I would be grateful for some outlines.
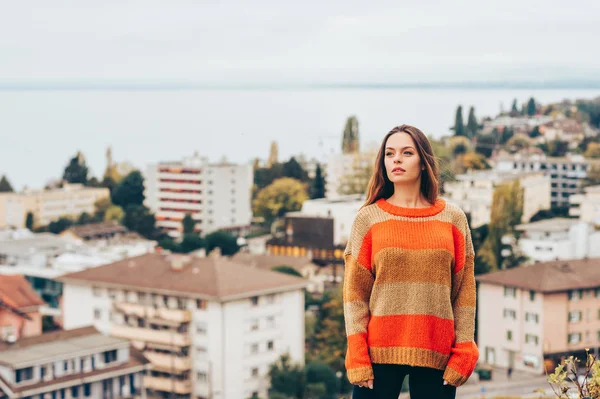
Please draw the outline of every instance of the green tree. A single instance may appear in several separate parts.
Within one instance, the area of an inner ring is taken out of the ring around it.
[[[196,222],[192,217],[191,213],[186,213],[182,221],[183,230],[183,234],[185,235],[187,234],[191,234],[195,233],[195,228]]]
[[[307,173],[294,157],[291,157],[289,161],[283,164],[282,171],[282,176],[292,178],[303,182],[308,181],[308,175]]]
[[[118,205],[127,210],[130,205],[142,205],[144,200],[144,181],[140,171],[133,171],[120,181],[118,185],[114,189],[112,195],[112,202],[116,205]]]
[[[350,116],[347,120],[344,128],[342,140],[342,154],[354,154],[359,152],[359,134],[358,121],[355,116]]]
[[[490,158],[494,149],[498,144],[498,137],[491,134],[484,135],[478,135],[476,144],[475,149],[477,153],[481,154],[487,158]]]
[[[502,236],[513,234],[515,226],[521,222],[523,211],[523,190],[518,179],[513,182],[504,184],[496,187],[493,196],[491,219],[488,228],[488,233],[484,243],[481,247],[479,255],[481,261],[488,265],[490,271],[499,270],[503,265],[502,249],[506,248],[502,241]]]
[[[465,170],[482,170],[489,169],[490,167],[487,162],[486,157],[481,154],[473,152],[462,155],[462,160],[463,166]]]
[[[276,163],[267,168],[259,168],[255,169],[254,173],[254,177],[255,193],[258,193],[259,191],[273,183],[276,180],[283,176],[283,164],[279,163]]]
[[[507,141],[506,146],[510,152],[517,152],[529,148],[533,144],[530,138],[524,134],[519,133],[513,136]]]
[[[313,362],[306,365],[305,370],[305,379],[307,386],[306,398],[325,399],[336,399],[340,389],[339,385],[339,381],[334,370],[326,364],[315,362]]]
[[[88,224],[94,222],[94,220],[92,216],[86,212],[84,212],[80,214],[77,220],[77,224],[79,225],[83,225]]]
[[[74,223],[71,219],[63,217],[62,217],[57,220],[52,222],[48,225],[48,231],[54,234],[59,234],[73,225],[74,225]]]
[[[85,159],[82,153],[78,152],[73,158],[71,158],[63,173],[63,179],[69,183],[88,184],[88,168],[86,164]]]
[[[105,219],[105,215],[108,209],[113,205],[109,197],[105,197],[107,198],[102,198],[96,201],[94,204],[95,211],[94,214],[97,220],[101,220],[100,221]]]
[[[286,398],[303,399],[304,393],[305,378],[303,369],[300,365],[292,363],[291,358],[288,354],[283,354],[278,360],[277,362],[270,366],[269,374],[270,382],[269,397],[272,398],[279,394],[281,398]]]
[[[527,115],[531,116],[535,115],[537,111],[536,106],[536,104],[534,99],[533,97],[529,99],[527,107]]]
[[[14,190],[6,175],[3,175],[0,179],[0,192],[14,192]]]
[[[569,143],[566,141],[562,141],[557,139],[547,143],[548,147],[549,155],[552,157],[561,157],[565,156],[567,152],[569,147]]]
[[[589,143],[587,147],[584,156],[590,158],[600,158],[600,143],[592,142],[590,143]]]
[[[272,223],[277,218],[281,217],[287,212],[297,211],[301,209],[303,202],[308,199],[305,186],[297,180],[289,178],[281,178],[276,180],[271,184],[259,192],[256,198],[253,202],[253,209],[254,215],[263,217],[268,224]]]
[[[149,239],[155,239],[157,234],[157,230],[155,226],[155,218],[148,208],[142,205],[132,204],[125,209],[125,216],[123,220],[123,225],[132,231],[136,232]]]
[[[111,205],[105,212],[102,220],[107,221],[115,221],[119,223],[122,223],[124,219],[125,215],[125,211],[120,207],[116,205]]]
[[[282,266],[276,266],[272,268],[273,271],[280,272],[282,273],[300,277],[303,277],[302,274],[295,269],[289,266],[285,265],[280,265]]]
[[[455,122],[454,128],[455,136],[463,136],[465,135],[463,117],[462,110],[462,106],[458,106],[456,111]]]
[[[31,231],[33,231],[34,223],[34,216],[32,212],[28,212],[26,218],[26,223],[25,221],[26,228],[30,230]]]
[[[318,312],[314,328],[314,336],[309,338],[307,348],[307,355],[311,361],[321,362],[329,366],[335,371],[345,372],[344,358],[347,344],[346,341],[342,294],[341,289],[326,292],[323,299],[323,303]]]
[[[517,101],[517,99],[514,99],[512,104],[511,109],[510,116],[516,117],[519,113]]]
[[[499,134],[499,139],[500,137],[499,143],[503,145],[504,145],[512,138],[514,134],[514,130],[510,128],[505,126]]]
[[[468,120],[466,128],[467,137],[472,138],[476,136],[478,131],[479,127],[477,120],[475,116],[475,111],[473,106],[471,106],[469,111]]]
[[[540,127],[536,125],[529,134],[529,137],[534,138],[539,137],[541,134],[539,128]]]
[[[218,246],[221,250],[222,255],[229,256],[233,255],[238,252],[240,247],[237,243],[237,239],[231,234],[225,231],[220,230],[209,234],[205,235],[207,253],[211,251]]]
[[[320,164],[317,164],[315,173],[315,177],[312,183],[311,192],[311,199],[325,198],[325,180],[323,176],[322,171]]]
[[[471,141],[467,138],[463,136],[457,136],[450,138],[449,143],[451,152],[454,158],[459,155],[465,154],[470,151]]]
[[[184,235],[182,240],[179,246],[175,252],[188,253],[192,252],[199,249],[206,247],[206,241],[198,235],[194,233],[189,233]]]

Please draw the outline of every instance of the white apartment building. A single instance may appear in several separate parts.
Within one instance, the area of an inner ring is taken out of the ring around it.
[[[454,203],[464,210],[470,217],[471,228],[479,227],[490,222],[494,190],[497,186],[514,181],[518,179],[523,190],[523,210],[522,221],[526,222],[540,210],[550,209],[550,179],[541,173],[504,172],[491,170],[471,171],[465,174],[456,176],[456,181],[444,183],[445,196],[449,201]]]
[[[181,235],[183,218],[189,212],[196,221],[196,229],[204,234],[218,230],[243,231],[249,226],[252,218],[251,201],[251,191],[253,184],[253,170],[250,164],[237,165],[226,163],[209,163],[207,159],[195,155],[180,162],[167,162],[149,165],[145,178],[145,204],[155,214],[157,226],[168,231],[171,236],[177,237]]]
[[[328,157],[326,169],[327,171],[325,178],[326,186],[326,197],[330,199],[336,199],[344,195],[343,191],[346,185],[358,183],[359,186],[366,186],[370,177],[369,171],[374,165],[377,153],[376,149],[373,151],[363,152],[355,154],[333,154]]]
[[[142,376],[148,368],[149,362],[138,351],[131,347],[127,340],[103,335],[91,326],[67,331],[57,331],[22,339],[14,343],[0,343],[0,397],[9,399],[18,398],[45,399],[114,399],[127,398],[146,399]]]
[[[334,245],[344,245],[347,243],[352,225],[358,211],[365,202],[365,197],[362,193],[355,195],[339,196],[335,199],[327,198],[308,200],[303,203],[301,211],[296,213],[298,215],[318,217],[330,217],[334,219]]]
[[[597,355],[600,344],[600,258],[539,263],[527,267],[519,267],[478,276],[478,345],[480,352],[480,363],[504,367],[512,366],[514,370],[529,371],[543,375],[545,366],[549,373],[566,357],[572,355],[585,358],[585,349],[589,348]]]
[[[0,228],[5,227],[25,228],[27,213],[32,212],[35,226],[44,226],[63,217],[77,217],[82,213],[94,214],[95,210],[94,204],[99,200],[110,197],[110,191],[106,188],[98,188],[86,187],[80,184],[69,184],[65,183],[62,187],[44,190],[25,190],[19,193],[0,193]]]
[[[560,218],[553,218],[516,226],[516,230],[523,232],[518,241],[518,245],[525,255],[535,262],[541,262],[557,260],[582,259],[588,257],[600,257],[600,231],[596,231],[593,226],[588,223],[576,219]]]
[[[579,217],[579,219],[587,223],[600,224],[600,185],[588,186],[583,189],[584,193],[571,195],[569,199],[570,201],[569,215]]]
[[[294,362],[304,363],[304,279],[276,272],[256,268],[220,257],[219,251],[213,250],[209,258],[201,258],[163,253],[150,254],[64,276],[60,280],[64,283],[63,306],[64,328],[75,328],[90,322],[101,331],[130,340],[152,363],[152,371],[145,385],[151,395],[162,398],[184,398],[240,399],[250,397],[255,394],[266,398],[269,385],[268,369],[283,353],[289,353]]]
[[[564,157],[548,157],[543,154],[533,154],[529,155],[521,154],[510,154],[503,152],[496,157],[493,161],[495,165],[495,170],[502,172],[510,171],[523,172],[535,171],[542,172],[551,178],[551,203],[552,207],[569,205],[569,198],[571,195],[581,193],[581,187],[584,180],[587,176],[587,171],[594,165],[600,164],[599,160],[586,159],[581,155],[577,155],[569,154]]]

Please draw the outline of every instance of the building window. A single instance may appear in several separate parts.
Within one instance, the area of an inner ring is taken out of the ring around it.
[[[258,353],[259,346],[256,343],[251,345],[251,353],[254,354]]]
[[[252,368],[251,372],[251,376],[254,377],[258,377],[259,372],[258,368]]]
[[[197,334],[202,335],[206,335],[207,331],[207,327],[206,323],[200,323],[202,324],[197,324],[196,329]]]
[[[271,351],[274,349],[274,342],[272,341],[268,341],[267,348],[270,352]]]
[[[275,303],[275,294],[271,294],[267,295],[266,300],[267,298],[267,303],[271,304]]]
[[[504,296],[507,297],[511,296],[514,298],[516,298],[516,288],[512,287],[504,287]]]
[[[94,317],[96,320],[100,320],[101,318],[101,310],[99,309],[94,309]]]
[[[511,330],[507,330],[507,339],[508,341],[512,341],[512,332]]]
[[[207,382],[208,378],[207,377],[207,373],[203,372],[198,372],[197,374],[197,378],[198,382]]]
[[[64,367],[63,365],[64,371],[68,371],[68,362],[66,361],[64,361]]]
[[[571,301],[575,301],[583,298],[583,290],[572,290],[568,292],[568,299]]]
[[[267,319],[267,327],[270,328],[274,328],[275,326],[275,317],[273,316],[269,316]]]
[[[526,312],[526,320],[527,322],[530,321],[534,322],[535,324],[539,323],[539,315],[535,313]]]
[[[251,305],[253,306],[257,306],[259,302],[259,297],[257,296],[255,296],[251,298]]]
[[[509,318],[515,320],[516,320],[516,311],[511,309],[504,309],[504,315],[503,313],[504,318]]]
[[[538,337],[535,335],[530,334],[526,334],[525,339],[525,343],[531,343],[537,346],[539,341]]]
[[[117,350],[113,350],[109,351],[105,351],[104,354],[104,363],[107,364],[114,362],[117,360]]]
[[[197,309],[202,310],[206,310],[207,305],[205,300],[200,299],[196,299],[196,305]]]
[[[61,399],[65,399],[65,389],[61,389],[60,392],[60,397]]]
[[[250,322],[250,331],[257,331],[259,328],[259,320],[257,319],[252,319]]]
[[[572,334],[568,334],[568,343],[571,344],[577,344],[581,342],[581,333],[570,333]]]
[[[71,389],[71,397],[76,398],[80,397],[79,396],[79,386],[73,386]]]
[[[580,311],[570,311],[568,315],[568,320],[570,323],[579,322],[582,320],[582,312]]]
[[[102,295],[102,293],[101,288],[97,287],[93,287],[92,289],[94,298],[95,297],[101,297]]]
[[[530,300],[532,303],[535,299],[535,291],[532,290],[529,292],[530,296]]]
[[[207,354],[207,350],[206,347],[197,347],[196,350],[199,357],[202,357],[206,355]]]
[[[25,368],[16,370],[16,383],[21,383],[19,382],[27,381],[33,379],[33,367],[29,367]]]

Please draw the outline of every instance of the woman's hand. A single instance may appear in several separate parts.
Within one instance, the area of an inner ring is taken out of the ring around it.
[[[373,379],[369,379],[369,380],[362,381],[357,383],[356,385],[360,387],[364,387],[366,388],[373,389]]]
[[[443,385],[448,385],[449,384],[445,379],[443,382]]]

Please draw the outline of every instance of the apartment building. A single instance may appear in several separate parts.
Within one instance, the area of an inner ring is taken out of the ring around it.
[[[371,176],[372,168],[375,162],[377,152],[377,148],[365,152],[345,154],[333,154],[328,157],[326,168],[327,172],[325,177],[326,187],[326,197],[330,199],[336,199],[344,195],[353,191],[355,187],[361,187],[366,186]]]
[[[24,277],[19,275],[0,275],[0,340],[8,342],[14,342],[20,339],[42,334],[42,317],[40,311],[40,307],[46,303],[38,296]]]
[[[73,328],[92,323],[101,331],[130,340],[152,363],[152,371],[145,379],[145,386],[153,398],[191,398],[231,399],[248,398],[255,394],[266,398],[269,385],[268,369],[284,353],[289,353],[294,361],[304,363],[304,279],[241,264],[220,256],[218,250],[213,250],[209,258],[201,258],[163,253],[148,254],[61,277],[64,284],[63,309],[65,328]]]
[[[570,200],[569,215],[572,216],[577,217],[583,222],[595,224],[600,224],[600,185],[584,187],[583,192],[584,193],[571,195],[569,199]]]
[[[219,230],[228,230],[234,232],[242,232],[249,227],[252,218],[251,203],[251,191],[253,184],[253,170],[251,164],[209,163],[207,159],[195,155],[178,162],[167,162],[149,165],[145,178],[145,203],[155,214],[157,226],[165,230],[173,237],[180,237],[182,230],[182,221],[186,214],[190,213],[196,222],[196,230],[204,234]]]
[[[551,207],[558,207],[569,206],[569,198],[571,195],[581,193],[583,183],[591,166],[600,165],[600,160],[584,158],[582,155],[568,154],[564,157],[549,157],[544,154],[509,154],[503,151],[494,158],[495,170],[500,171],[514,171],[518,172],[539,171],[550,177],[551,181]]]
[[[544,366],[550,371],[563,359],[571,355],[584,356],[586,347],[597,354],[600,343],[600,258],[547,262],[477,276],[478,285],[478,344],[480,351],[480,362],[503,367],[511,366],[516,370],[544,373]]]
[[[95,399],[146,398],[142,376],[147,370],[149,363],[139,352],[132,348],[127,340],[103,335],[90,326],[68,331],[57,331],[19,340],[13,343],[0,343],[0,397],[5,398],[58,399],[69,399],[84,398]]]
[[[19,193],[0,193],[0,227],[10,227],[21,228],[25,227],[26,219],[29,212],[33,213],[35,226],[44,226],[63,217],[77,217],[82,213],[92,214],[96,210],[94,205],[98,200],[110,197],[110,191],[106,188],[98,188],[86,187],[80,184],[71,184],[65,183],[62,187],[42,190],[25,190]]]
[[[457,205],[469,215],[472,229],[490,223],[494,191],[497,186],[518,180],[523,190],[523,210],[522,221],[526,222],[539,211],[550,208],[551,200],[550,179],[540,172],[517,172],[513,171],[501,172],[497,170],[488,170],[484,171],[473,171],[456,176],[456,181],[444,182],[445,198]]]
[[[518,244],[523,253],[534,262],[550,261],[555,260],[581,259],[587,257],[600,257],[600,231],[596,231],[593,225],[577,219],[565,218],[552,218],[525,224],[517,225],[515,229],[522,232],[519,237]]]

